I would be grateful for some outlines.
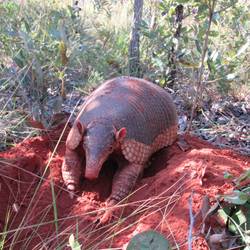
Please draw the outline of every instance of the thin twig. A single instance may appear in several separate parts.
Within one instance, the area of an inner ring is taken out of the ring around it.
[[[228,6],[224,7],[214,13],[219,13],[223,12],[232,7],[237,3],[235,2],[233,3]]]
[[[192,233],[194,225],[195,219],[194,215],[193,214],[192,208],[193,198],[193,192],[192,190],[191,195],[189,199],[189,209],[190,223],[188,237],[188,250],[192,250]]]

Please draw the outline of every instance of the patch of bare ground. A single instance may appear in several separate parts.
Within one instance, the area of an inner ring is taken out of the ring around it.
[[[0,153],[1,162],[0,175],[0,226],[2,235],[6,234],[4,249],[54,249],[60,246],[67,250],[68,237],[73,233],[85,249],[99,249],[113,247],[124,249],[132,236],[147,229],[157,230],[170,240],[173,247],[179,245],[179,249],[187,249],[187,243],[190,221],[189,215],[190,207],[190,198],[192,193],[192,212],[197,215],[193,229],[193,249],[209,249],[203,234],[200,233],[202,217],[200,212],[204,197],[208,197],[211,205],[215,200],[216,195],[230,192],[233,187],[232,180],[223,178],[223,173],[227,171],[237,177],[249,167],[250,159],[230,150],[220,149],[194,136],[186,136],[185,139],[191,147],[185,153],[175,144],[168,148],[161,151],[154,156],[150,167],[146,170],[143,178],[139,180],[133,194],[117,209],[115,218],[107,225],[97,228],[94,223],[99,210],[104,208],[104,201],[108,197],[115,168],[110,163],[105,165],[98,180],[92,181],[83,181],[79,191],[72,200],[63,184],[61,174],[61,166],[64,154],[67,129],[60,143],[57,145],[62,129],[50,132],[45,135],[26,140],[6,151]],[[215,218],[211,217],[209,222],[214,230],[221,226]]]

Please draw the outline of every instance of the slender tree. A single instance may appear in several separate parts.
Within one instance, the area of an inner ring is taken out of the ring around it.
[[[205,64],[205,59],[208,49],[208,43],[211,25],[212,24],[213,16],[215,11],[216,1],[218,0],[210,0],[208,3],[208,17],[207,24],[208,22],[207,29],[205,35],[202,49],[202,53],[201,57],[200,66],[198,70],[198,74],[196,84],[196,91],[195,95],[193,99],[193,103],[191,112],[189,124],[186,132],[189,133],[192,127],[192,123],[194,116],[195,110],[196,110],[199,97],[200,96],[202,95],[202,89],[204,72]]]
[[[140,26],[142,17],[143,7],[143,0],[134,0],[134,14],[132,28],[132,32],[130,41],[129,54],[129,73],[131,76],[135,76],[139,77],[141,76],[140,63]]]
[[[168,76],[167,82],[169,87],[171,88],[174,86],[176,78],[176,72],[177,74],[176,67],[176,56],[178,49],[178,41],[180,37],[181,33],[182,23],[182,21],[184,17],[183,15],[184,9],[183,5],[179,4],[175,9],[175,19],[174,23],[175,31],[174,35],[175,43],[172,45],[169,57],[169,60],[170,72]]]

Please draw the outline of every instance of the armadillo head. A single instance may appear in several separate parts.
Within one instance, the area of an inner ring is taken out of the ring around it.
[[[126,135],[126,128],[121,128],[120,130],[116,130],[113,125],[102,123],[93,122],[88,125],[86,129],[83,144],[84,142],[84,146],[86,157],[86,161],[85,178],[90,179],[96,179],[98,176],[103,164],[107,159],[110,154],[118,147],[119,143],[123,140]]]

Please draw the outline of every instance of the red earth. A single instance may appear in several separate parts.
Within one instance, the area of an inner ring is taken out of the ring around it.
[[[69,130],[67,128],[60,141],[61,129],[47,133],[41,136],[26,140],[6,151],[0,153],[0,231],[5,240],[4,249],[60,249],[70,249],[68,245],[69,235],[74,234],[83,249],[126,249],[126,245],[133,235],[148,229],[156,230],[169,239],[173,247],[178,245],[180,249],[188,249],[187,243],[189,226],[190,197],[192,193],[192,208],[193,214],[199,213],[203,199],[207,195],[212,205],[216,195],[230,192],[233,187],[232,179],[224,179],[223,174],[227,171],[236,177],[249,167],[250,158],[241,156],[230,150],[219,149],[193,136],[185,136],[186,142],[190,145],[190,149],[184,152],[178,147],[177,143],[158,153],[152,158],[150,167],[146,169],[144,176],[138,182],[134,192],[115,212],[115,216],[111,222],[101,227],[96,227],[95,221],[98,216],[97,210],[103,208],[111,189],[112,177],[115,171],[115,167],[108,163],[104,166],[99,178],[94,181],[84,180],[77,194],[72,199],[63,184],[61,173],[61,166],[64,154],[66,136]],[[193,230],[193,249],[209,249],[203,235],[199,234],[201,225],[201,212],[196,218]],[[218,224],[214,218],[214,227]]]

